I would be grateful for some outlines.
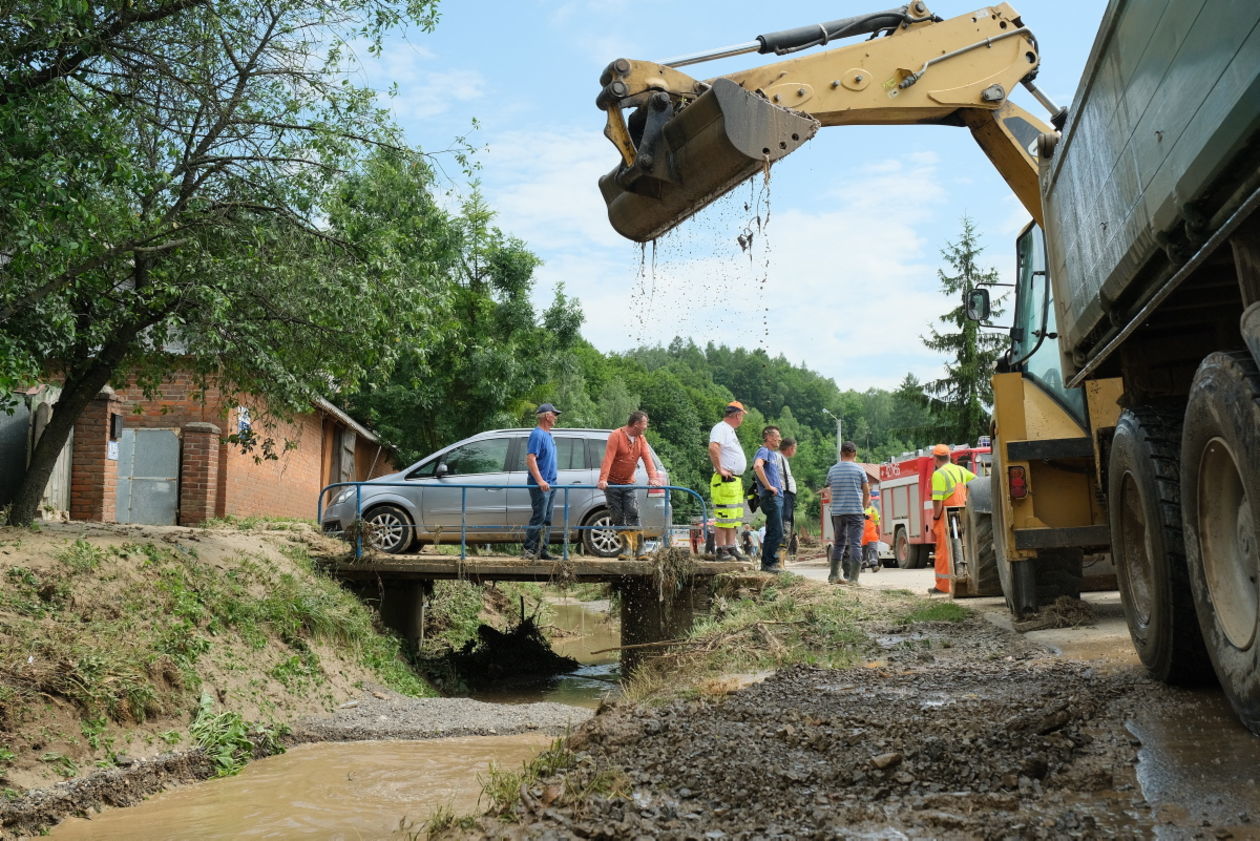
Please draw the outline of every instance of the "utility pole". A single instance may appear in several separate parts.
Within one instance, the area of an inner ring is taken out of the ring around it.
[[[842,430],[842,419],[824,407],[821,411],[834,420],[836,427],[836,447],[837,459],[840,458],[843,441]]]

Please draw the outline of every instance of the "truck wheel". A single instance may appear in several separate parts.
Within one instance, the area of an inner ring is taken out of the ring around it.
[[[912,548],[909,542],[905,527],[898,527],[895,532],[894,541],[894,555],[896,566],[903,569],[910,568]]]
[[[1252,732],[1260,735],[1260,548],[1257,544],[1257,528],[1260,524],[1260,372],[1247,353],[1213,353],[1198,368],[1190,390],[1181,445],[1182,518],[1185,530],[1185,549],[1191,589],[1203,639],[1216,674],[1237,715]]]
[[[386,553],[395,554],[405,553],[410,549],[414,539],[414,529],[407,513],[395,505],[382,505],[368,511],[364,519],[367,524],[367,541],[374,548]]]
[[[1204,675],[1205,658],[1187,578],[1180,512],[1179,478],[1176,469],[1180,422],[1178,411],[1144,406],[1122,412],[1112,441],[1108,472],[1108,502],[1112,552],[1126,623],[1141,662],[1153,678],[1170,684],[1198,683]]]
[[[933,546],[928,544],[911,544],[909,568],[920,569],[928,566],[930,562]]]
[[[971,579],[969,588],[972,594],[980,596],[997,595],[1002,592],[994,541],[993,515],[979,512],[969,505],[965,510],[967,533],[967,556],[970,566]]]

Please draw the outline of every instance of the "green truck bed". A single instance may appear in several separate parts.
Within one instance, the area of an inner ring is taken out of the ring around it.
[[[1106,12],[1060,140],[1041,173],[1050,266],[1067,378],[1096,359],[1108,342],[1175,273],[1179,265],[1255,188],[1260,127],[1260,0],[1112,0]]]

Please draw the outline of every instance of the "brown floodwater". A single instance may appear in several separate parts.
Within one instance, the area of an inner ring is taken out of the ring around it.
[[[502,770],[517,770],[555,739],[544,734],[530,733],[508,736],[451,738],[434,740],[327,743],[297,746],[284,754],[253,762],[239,775],[163,792],[135,807],[108,810],[90,819],[68,819],[54,828],[48,836],[59,841],[233,841],[252,839],[342,841],[392,841],[405,839],[438,809],[449,808],[456,815],[478,812],[481,780],[493,761]]]
[[[415,741],[370,741],[300,745],[284,754],[253,762],[237,777],[204,782],[163,792],[134,807],[107,810],[91,819],[68,819],[53,829],[49,837],[62,841],[226,841],[238,839],[392,841],[408,840],[437,809],[448,809],[455,815],[478,813],[482,781],[492,762],[500,769],[517,770],[555,740],[553,736],[529,733],[507,736],[484,736]],[[480,693],[477,699],[503,703],[556,702],[593,708],[608,694],[618,692],[618,651],[620,632],[606,602],[553,602],[553,624],[564,633],[552,643],[555,650],[584,664],[581,669],[532,688]]]

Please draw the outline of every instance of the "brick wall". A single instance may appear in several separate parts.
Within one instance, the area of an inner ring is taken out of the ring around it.
[[[117,390],[116,411],[123,412],[126,426],[137,428],[182,428],[180,524],[193,524],[214,516],[277,516],[313,519],[316,514],[316,497],[321,487],[331,481],[331,460],[345,424],[316,410],[270,427],[257,421],[266,407],[257,399],[243,401],[251,408],[252,429],[260,439],[273,438],[279,460],[254,460],[260,452],[242,454],[239,447],[221,442],[224,436],[238,432],[240,418],[235,400],[227,401],[221,390],[212,386],[202,391],[191,374],[173,374],[160,386],[151,401],[133,382]],[[378,453],[378,446],[360,437],[354,459],[357,479],[378,476],[396,469],[386,452]],[[116,493],[116,462],[109,463],[114,469],[104,478],[97,473],[94,482],[109,481],[109,518],[113,518]],[[295,442],[295,449],[284,450],[285,439]],[[98,515],[81,517],[72,512],[72,518],[101,519]],[[205,427],[210,426],[217,430],[211,435]],[[79,439],[76,430],[76,453]]]
[[[123,412],[122,401],[107,387],[88,406],[76,421],[71,471],[70,515],[72,519],[110,522],[116,518],[118,460],[109,458],[111,417]]]

